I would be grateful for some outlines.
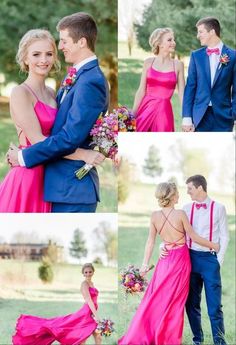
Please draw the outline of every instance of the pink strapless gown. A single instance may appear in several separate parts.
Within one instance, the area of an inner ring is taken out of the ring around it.
[[[173,249],[169,251],[169,255],[164,259],[159,260],[154,273],[143,298],[130,324],[127,332],[118,342],[119,345],[180,345],[182,341],[184,318],[184,309],[189,289],[189,281],[191,267],[188,247],[185,245],[177,249]]]
[[[170,100],[174,92],[176,86],[177,80],[175,71],[167,72],[162,72],[158,71],[151,67],[147,70],[147,78],[146,93],[144,97],[141,102],[136,114],[136,120],[137,132],[174,132],[174,119],[172,107]]]
[[[44,177],[44,169],[43,164],[29,169],[19,166],[11,168],[9,172],[0,185],[0,212],[13,212],[17,213],[22,212],[28,213],[39,212],[51,212],[51,203],[43,201]],[[40,123],[43,135],[49,136],[58,110],[40,101],[36,102],[34,109]],[[28,146],[32,145],[26,137],[27,145]]]
[[[95,331],[97,324],[93,318],[92,313],[87,303],[79,310],[72,314],[51,318],[44,318],[27,315],[21,315],[17,322],[16,329],[16,333],[12,338],[13,345],[49,345],[57,340],[62,345],[78,345],[85,340]],[[98,289],[90,287],[89,291],[96,308],[97,308],[97,303]]]

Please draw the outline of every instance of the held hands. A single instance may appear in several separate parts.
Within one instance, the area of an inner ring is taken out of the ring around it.
[[[18,166],[19,166],[18,158],[18,154],[19,148],[15,145],[12,143],[11,143],[7,152],[6,157],[8,163],[11,167]]]
[[[194,132],[195,130],[195,129],[194,125],[189,126],[185,125],[182,125],[182,131],[185,132]]]

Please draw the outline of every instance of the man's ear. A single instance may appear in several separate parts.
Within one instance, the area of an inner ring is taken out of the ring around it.
[[[80,38],[78,42],[81,49],[82,48],[87,47],[87,41],[85,37],[81,37],[83,38]]]

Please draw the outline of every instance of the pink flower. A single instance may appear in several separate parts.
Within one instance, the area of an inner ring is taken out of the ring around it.
[[[228,55],[226,54],[222,54],[220,57],[220,59],[219,64],[220,62],[219,69],[220,69],[222,65],[227,65],[229,63],[230,59]]]

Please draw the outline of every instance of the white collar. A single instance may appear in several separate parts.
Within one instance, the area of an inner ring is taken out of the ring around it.
[[[193,201],[198,204],[199,203],[204,203],[208,205],[210,204],[211,200],[208,195],[205,200],[204,198],[204,200],[200,202],[201,201],[195,201],[197,200]]]
[[[223,46],[223,42],[221,41],[215,46],[210,48],[208,47],[210,49],[214,49],[218,48],[220,51],[221,53]]]
[[[89,62],[97,59],[97,56],[95,55],[92,56],[85,59],[79,63],[74,65],[73,67],[76,68],[76,72],[77,71],[83,66]]]

